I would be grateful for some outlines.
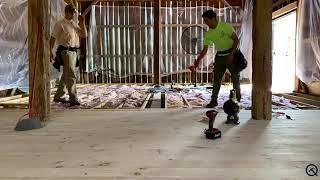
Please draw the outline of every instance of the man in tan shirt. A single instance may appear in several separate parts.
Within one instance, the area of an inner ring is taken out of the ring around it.
[[[75,8],[71,5],[67,5],[65,8],[65,18],[57,22],[54,27],[50,41],[50,47],[51,59],[53,59],[53,55],[52,50],[54,46],[55,42],[57,42],[59,51],[61,49],[61,57],[63,65],[63,71],[59,85],[56,93],[54,97],[54,102],[66,103],[70,102],[70,106],[80,105],[80,104],[77,98],[76,85],[76,69],[77,53],[77,49],[79,49],[80,44],[79,37],[86,38],[87,36],[87,31],[85,25],[83,16],[79,16],[79,20],[80,28],[74,21],[74,16],[76,12]],[[69,94],[69,101],[61,97],[66,93],[64,90],[66,86]]]

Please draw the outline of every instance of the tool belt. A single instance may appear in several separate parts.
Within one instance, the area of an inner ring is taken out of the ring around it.
[[[230,48],[230,49],[222,51],[217,51],[216,56],[225,56],[231,53],[232,52],[232,48]]]
[[[76,66],[77,68],[79,65],[79,63],[78,52],[80,48],[72,47],[67,47],[60,45],[59,45],[56,51],[56,56],[54,60],[53,66],[60,72],[60,66],[61,66],[65,65],[63,64],[62,51],[72,51],[77,53]]]
[[[236,69],[236,71],[240,72],[247,67],[247,61],[244,56],[242,52],[239,50],[241,49],[237,49],[234,54],[234,66]],[[222,51],[218,51],[216,55],[217,56],[221,57],[221,56],[223,57],[231,53],[232,51],[232,49],[227,49],[229,50]]]

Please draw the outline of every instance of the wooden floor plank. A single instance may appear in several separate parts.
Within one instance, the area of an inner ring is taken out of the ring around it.
[[[241,124],[237,126],[225,125],[226,114],[219,110],[214,126],[222,131],[222,138],[213,141],[205,139],[203,131],[208,125],[200,121],[205,114],[206,109],[151,109],[147,111],[125,111],[86,110],[52,110],[51,118],[42,129],[23,132],[12,131],[18,118],[27,111],[13,110],[0,110],[0,179],[12,180],[29,179],[35,180],[110,179],[196,179],[200,180],[207,179],[300,179],[311,178],[305,174],[305,167],[311,163],[319,165],[320,141],[319,142],[320,110],[301,110],[281,111],[290,116],[295,120],[275,118],[271,121],[263,121],[251,120],[249,111],[241,110],[239,115]]]

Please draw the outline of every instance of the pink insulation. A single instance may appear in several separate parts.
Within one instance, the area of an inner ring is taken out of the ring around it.
[[[187,106],[184,102],[182,97],[180,93],[167,93],[167,108],[186,108]]]
[[[136,109],[141,107],[145,100],[148,94],[147,91],[152,86],[142,85],[144,86],[136,85],[86,85],[77,90],[79,100],[81,103],[81,108],[99,108],[114,109],[118,108],[131,109]],[[193,88],[193,85],[187,86],[183,86],[179,85],[179,89],[184,89],[180,92],[167,92],[166,96],[167,100],[167,108],[185,108],[189,106],[184,102],[183,97],[187,100],[192,107],[204,107],[210,102],[211,98],[211,93],[212,89],[206,89],[205,87]],[[299,108],[299,105],[293,104],[287,99],[272,95],[273,109],[295,109]],[[241,90],[242,98],[240,103],[240,107],[244,109],[251,109],[251,85],[242,85]],[[233,87],[229,85],[227,86],[222,86],[219,93],[218,104],[217,108],[222,109],[224,102],[228,100],[230,91]],[[68,104],[53,103],[52,107],[56,109],[61,109],[68,108]]]
[[[112,109],[119,108],[140,108],[148,94],[143,91],[151,87],[147,86],[140,86],[134,85],[130,86],[124,85],[110,85],[112,86],[104,85],[88,85],[84,87],[77,90],[78,98],[81,104],[81,108],[93,108],[101,105],[100,109],[101,108],[108,108]],[[58,104],[61,106],[63,105]],[[58,103],[53,103],[56,104]]]

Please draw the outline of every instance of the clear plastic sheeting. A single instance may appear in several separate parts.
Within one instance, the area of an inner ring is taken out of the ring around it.
[[[248,63],[248,64],[247,68],[243,70],[240,74],[240,78],[245,78],[250,80],[251,83],[252,79],[252,44],[253,46],[252,39],[252,32],[253,24],[252,23],[253,0],[246,0],[245,2],[245,6],[243,12],[241,28],[239,34],[239,38],[240,42],[239,43],[239,47],[242,52]]]
[[[25,90],[28,86],[28,63],[27,58],[28,54],[27,41],[27,1],[22,1],[2,0],[0,3],[0,89],[6,89],[18,87]]]
[[[297,54],[296,73],[300,80],[307,84],[316,81],[320,81],[320,0],[300,0],[299,5],[298,15],[297,34]]]
[[[18,88],[24,91],[28,91],[29,85],[29,74],[28,51],[28,44],[27,40],[28,36],[28,13],[27,0],[1,0],[0,3],[0,89]],[[64,17],[64,10],[65,4],[64,0],[50,0],[50,12],[51,14],[50,27],[52,31],[55,22],[60,19]],[[58,76],[57,72],[50,64],[51,80]]]

